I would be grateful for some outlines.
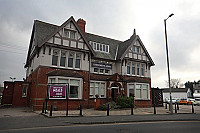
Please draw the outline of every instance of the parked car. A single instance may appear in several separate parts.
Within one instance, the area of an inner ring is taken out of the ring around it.
[[[179,104],[188,104],[188,103],[187,99],[183,98],[181,100],[180,98]]]
[[[199,107],[200,103],[200,98],[195,98],[194,105],[198,105]]]
[[[178,101],[177,100],[176,98],[172,98],[172,104],[174,104]],[[166,99],[166,103],[170,104],[168,103],[170,103],[170,99],[168,99],[170,98]]]
[[[191,98],[187,100],[187,104],[194,104],[195,101],[196,100]]]

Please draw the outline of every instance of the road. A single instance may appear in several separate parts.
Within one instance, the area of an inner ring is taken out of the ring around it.
[[[26,128],[12,129],[0,130],[0,133],[4,132],[9,133],[57,133],[64,133],[68,132],[73,133],[87,133],[91,132],[100,133],[154,133],[159,131],[161,133],[198,133],[200,130],[200,121],[159,121],[155,122],[139,122],[127,123],[107,124],[103,124],[83,125],[68,125],[58,126],[40,127]]]

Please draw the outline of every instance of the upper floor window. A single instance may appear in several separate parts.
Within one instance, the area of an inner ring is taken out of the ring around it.
[[[135,75],[135,64],[133,62],[132,67],[132,74]]]
[[[144,76],[144,64],[141,64],[141,76]]]
[[[66,52],[65,51],[61,51],[60,66],[61,66],[65,67],[66,59]]]
[[[127,68],[127,74],[130,74],[130,65],[128,63]]]
[[[68,30],[69,29],[64,29],[64,36],[67,38],[75,39],[76,33],[76,31]]]
[[[140,75],[140,66],[141,65],[137,64],[137,75]]]
[[[73,67],[73,62],[74,56],[74,52],[69,52],[68,61],[68,67]]]
[[[78,53],[76,55],[75,68],[80,68],[80,65],[81,55],[82,54]]]
[[[96,51],[104,52],[109,53],[109,45],[98,43],[90,41],[91,42],[89,42],[93,49]]]
[[[146,64],[142,63],[128,62],[126,68],[126,74],[131,74],[129,75],[136,76],[134,75],[139,76],[145,76],[145,65]]]
[[[59,50],[53,50],[52,62],[52,66],[53,65],[57,66],[59,53]]]

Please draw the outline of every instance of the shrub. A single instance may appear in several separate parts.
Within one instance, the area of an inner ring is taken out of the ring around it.
[[[116,104],[120,106],[122,107],[120,108],[130,108],[132,103],[133,103],[133,99],[134,101],[133,97],[122,96],[118,96],[117,99],[117,103]]]
[[[99,110],[107,110],[108,106],[109,103],[109,109],[116,109],[121,107],[119,106],[113,101],[112,102],[108,102],[104,104],[99,106],[98,109]]]

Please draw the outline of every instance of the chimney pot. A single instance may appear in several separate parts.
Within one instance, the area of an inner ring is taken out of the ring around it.
[[[83,34],[85,35],[85,29],[86,21],[80,18],[79,18],[77,22],[78,25]]]

